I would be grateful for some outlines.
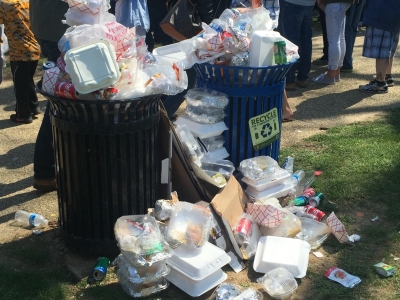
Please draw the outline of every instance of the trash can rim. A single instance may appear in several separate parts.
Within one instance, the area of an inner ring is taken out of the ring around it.
[[[162,94],[152,94],[144,96],[137,98],[130,99],[114,100],[77,100],[66,98],[60,97],[55,95],[51,95],[47,93],[42,90],[40,85],[38,85],[42,82],[38,82],[35,87],[37,92],[44,96],[45,97],[50,100],[57,100],[75,103],[82,104],[102,104],[115,103],[115,104],[131,102],[137,101],[141,101],[145,99],[153,98],[162,96]]]
[[[217,68],[230,69],[241,69],[245,70],[264,69],[270,69],[277,68],[283,66],[288,66],[296,63],[297,62],[297,58],[294,62],[288,62],[285,64],[269,66],[229,66],[212,64],[208,62],[200,63],[196,63],[193,65],[205,65]]]

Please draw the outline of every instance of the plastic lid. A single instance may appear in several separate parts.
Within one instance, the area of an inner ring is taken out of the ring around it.
[[[279,299],[284,298],[288,296],[293,293],[293,291],[297,289],[298,285],[295,279],[289,271],[282,267],[278,267],[270,271],[258,280],[257,280],[269,295],[275,298]]]
[[[102,41],[92,42],[69,50],[65,55],[65,60],[67,71],[71,77],[72,82],[79,93],[86,94],[113,85],[119,80],[120,76],[119,66],[116,61],[116,56],[114,48],[105,40],[100,40]]]

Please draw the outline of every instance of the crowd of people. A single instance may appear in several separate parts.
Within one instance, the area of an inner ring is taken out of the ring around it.
[[[388,87],[394,85],[392,74],[393,59],[398,43],[400,28],[400,8],[396,0],[261,0],[261,4],[280,8],[278,31],[286,38],[299,46],[300,59],[289,71],[286,78],[286,90],[308,87],[312,60],[312,22],[314,9],[318,9],[323,35],[324,46],[323,56],[312,63],[322,65],[327,64],[327,71],[311,80],[314,84],[336,84],[340,79],[340,72],[351,72],[353,68],[353,49],[360,20],[366,26],[362,56],[375,59],[376,71],[375,77],[368,83],[359,87],[360,92],[381,93],[388,93]],[[34,116],[40,113],[33,79],[40,57],[40,53],[50,61],[56,61],[60,54],[57,43],[68,28],[61,21],[68,9],[68,4],[59,0],[5,0],[0,2],[0,24],[4,24],[9,46],[9,55],[16,99],[15,113],[9,117],[12,122],[27,124],[32,123]],[[34,159],[34,187],[45,192],[56,189],[54,158],[52,144],[52,131],[49,114],[48,103],[36,141]],[[168,45],[174,41],[162,31],[159,24],[171,6],[175,4],[177,0],[119,0],[135,3],[144,9],[139,10],[144,16],[134,19],[134,26],[142,26],[147,30],[146,41],[150,52],[157,43]],[[244,6],[250,6],[253,1],[207,0],[197,0],[197,8],[202,21],[208,24],[220,15],[224,9],[231,7],[238,3]],[[174,114],[184,100],[186,91],[174,96],[165,96],[162,100],[170,118],[174,118]],[[285,91],[283,97],[282,119],[290,122],[293,113]],[[188,89],[195,87],[195,74],[193,70],[188,69]],[[111,0],[111,13],[115,12],[116,0]]]

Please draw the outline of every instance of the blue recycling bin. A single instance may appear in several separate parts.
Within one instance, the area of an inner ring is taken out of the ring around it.
[[[264,113],[268,112],[274,108],[277,108],[279,132],[281,131],[282,117],[282,106],[283,94],[285,86],[285,77],[292,63],[267,67],[247,67],[225,66],[204,63],[193,65],[197,76],[196,80],[197,86],[212,89],[227,94],[230,100],[226,110],[225,124],[229,129],[224,133],[225,141],[225,147],[230,155],[229,160],[233,162],[235,166],[239,166],[240,162],[245,159],[263,155],[268,155],[279,162],[280,142],[280,133],[274,137],[274,141],[265,147],[255,150],[253,146],[249,125],[249,120]]]

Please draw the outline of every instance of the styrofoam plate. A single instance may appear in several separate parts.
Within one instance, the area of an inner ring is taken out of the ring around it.
[[[286,182],[277,186],[270,188],[267,189],[260,192],[250,186],[247,187],[245,191],[247,195],[248,195],[256,199],[266,199],[275,197],[276,198],[282,197],[286,196],[293,187],[292,183],[290,183],[286,181]]]
[[[259,180],[252,180],[246,177],[242,177],[242,181],[249,185],[253,189],[260,192],[277,186],[282,184],[290,177],[290,173],[284,169],[280,169],[267,178],[266,178]]]
[[[182,245],[174,250],[174,255],[168,259],[166,261],[169,266],[175,268],[177,271],[194,280],[201,280],[208,276],[225,265],[230,262],[231,258],[225,251],[210,243],[206,242],[203,247],[196,249],[190,248],[184,245]]]
[[[173,123],[176,125],[187,125],[194,136],[202,139],[204,138],[208,138],[213,136],[217,136],[223,133],[223,131],[228,130],[224,122],[220,122],[213,124],[203,124],[197,123],[184,117],[180,117]]]
[[[205,278],[201,280],[195,281],[179,272],[175,268],[171,267],[170,273],[166,277],[166,279],[183,291],[192,297],[197,297],[203,294],[211,289],[215,287],[227,279],[228,275],[220,269],[216,270],[216,271]]]
[[[272,236],[262,236],[259,240],[255,257],[253,264],[253,267],[256,272],[266,273],[278,267],[282,267],[288,270],[295,278],[303,278],[306,274],[308,266],[309,254],[311,248],[309,243],[305,241],[297,239],[287,238]]]

